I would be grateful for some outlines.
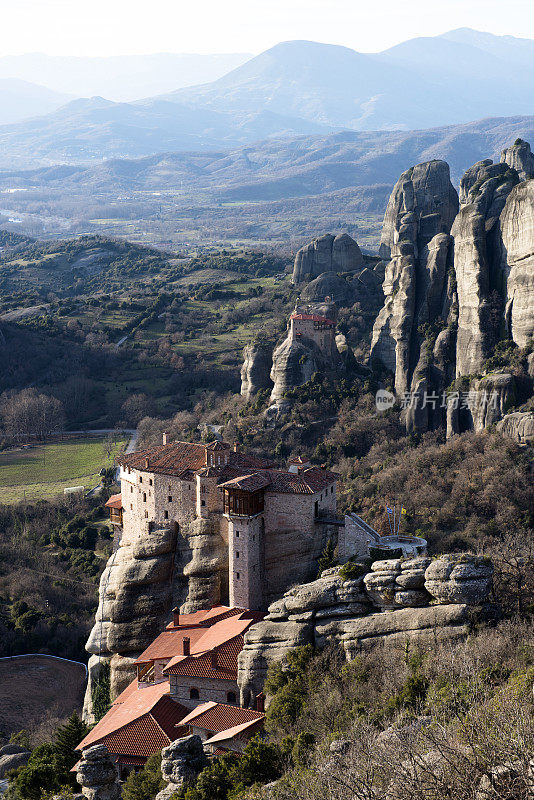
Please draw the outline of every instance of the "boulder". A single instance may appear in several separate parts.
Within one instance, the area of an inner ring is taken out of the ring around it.
[[[395,559],[376,561],[371,566],[371,570],[363,579],[367,593],[374,605],[383,610],[391,610],[403,607],[417,607],[428,605],[430,598],[424,587],[425,581],[425,571],[430,563],[430,559],[426,557],[418,557],[407,560]]]
[[[335,237],[330,234],[327,234],[317,238],[299,250],[296,255],[293,273],[293,283],[297,285],[311,281],[324,273],[331,273],[353,271],[363,266],[363,257],[357,243],[347,234],[341,234]]]
[[[259,343],[255,343],[245,347],[243,351],[243,365],[241,369],[241,395],[246,397],[247,401],[253,397],[261,390],[272,388],[272,383],[270,377],[270,372],[272,365],[272,347]]]
[[[488,560],[477,556],[466,554],[446,554],[433,561],[427,568],[425,572],[425,588],[439,603],[444,604],[452,603],[479,606],[487,602],[492,588],[493,566]]]
[[[505,416],[497,425],[497,429],[505,436],[520,444],[529,444],[534,442],[534,412],[514,412]]]
[[[0,753],[0,779],[5,778],[10,771],[26,765],[31,753],[21,748],[16,753]]]
[[[168,785],[156,795],[156,800],[166,800],[183,787],[193,783],[199,774],[209,762],[205,755],[201,738],[197,735],[192,735],[176,740],[162,750],[161,774]]]
[[[119,800],[121,793],[117,770],[106,745],[99,744],[89,748],[83,752],[82,757],[77,768],[76,780],[81,786],[82,795],[90,800]]]

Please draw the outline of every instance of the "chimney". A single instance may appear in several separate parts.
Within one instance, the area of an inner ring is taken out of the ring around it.
[[[145,469],[149,470],[149,459],[147,456],[145,459]]]
[[[177,607],[173,609],[173,625],[177,628],[180,624],[180,611],[178,607]]]
[[[168,433],[164,431],[162,437],[163,445],[167,445],[168,443]]]
[[[217,654],[217,650],[213,649],[210,654],[211,656],[211,666],[213,669],[217,669],[218,665]]]
[[[183,640],[183,655],[185,656],[189,656],[190,654],[190,638],[188,637],[184,637]]]
[[[262,691],[261,693],[260,693],[256,696],[255,701],[255,710],[259,712],[264,713],[265,711],[265,696]]]

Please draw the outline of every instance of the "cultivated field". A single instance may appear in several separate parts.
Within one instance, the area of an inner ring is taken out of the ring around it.
[[[65,487],[81,485],[88,489],[98,484],[101,467],[109,467],[113,462],[114,457],[126,443],[125,437],[115,439],[111,458],[104,438],[100,437],[91,438],[74,438],[48,444],[31,446],[0,453],[0,503],[10,503],[25,499],[45,499],[62,493]]]
[[[83,665],[64,661],[41,655],[27,657],[18,656],[7,660],[0,660],[0,739],[23,729],[31,730],[41,725],[47,717],[64,720],[74,711],[80,713],[83,702],[83,696],[85,685],[85,669]]]

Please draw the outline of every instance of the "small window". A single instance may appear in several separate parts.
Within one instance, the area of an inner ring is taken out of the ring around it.
[[[153,480],[151,479],[149,479],[149,485],[153,486],[151,485],[153,485]]]
[[[130,504],[130,507],[132,511],[133,509],[133,504]]]
[[[227,703],[232,704],[236,704],[237,700],[236,693],[232,691],[231,691],[227,693]]]
[[[164,513],[164,518],[167,519],[169,518],[169,514],[168,510],[165,510]]]
[[[190,691],[190,699],[194,700],[198,700],[200,695],[199,694],[199,690],[195,688],[191,688]]]
[[[206,501],[205,500],[201,500],[201,506],[205,506],[206,505]]]
[[[143,493],[143,502],[146,502],[147,498],[147,497],[146,493]]]
[[[173,502],[173,499],[171,495],[169,495],[168,498],[168,502],[171,503]]]
[[[235,555],[237,559],[238,557],[239,559],[239,551],[236,551]]]
[[[331,494],[333,494],[334,490],[334,486],[332,486],[331,489]]]
[[[240,578],[240,572],[236,572],[236,579],[239,580]]]
[[[148,519],[149,513],[148,515],[148,511],[145,511],[145,518]]]
[[[255,541],[255,535],[252,536],[252,541]]]
[[[240,532],[238,531],[235,532],[236,538],[239,538],[240,534]]]
[[[143,480],[142,476],[139,476],[139,482],[142,483],[143,481]]]
[[[131,486],[130,489],[131,493],[133,493],[133,486]]]

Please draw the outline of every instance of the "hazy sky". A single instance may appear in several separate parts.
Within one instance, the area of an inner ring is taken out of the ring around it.
[[[433,35],[459,27],[467,26],[494,33],[534,38],[534,7],[531,0],[440,0],[324,0],[148,0],[0,0],[0,55],[40,52],[63,55],[101,55],[164,52],[259,52],[280,41],[291,39],[308,39],[345,45],[361,51],[377,51],[409,38],[422,35]]]

